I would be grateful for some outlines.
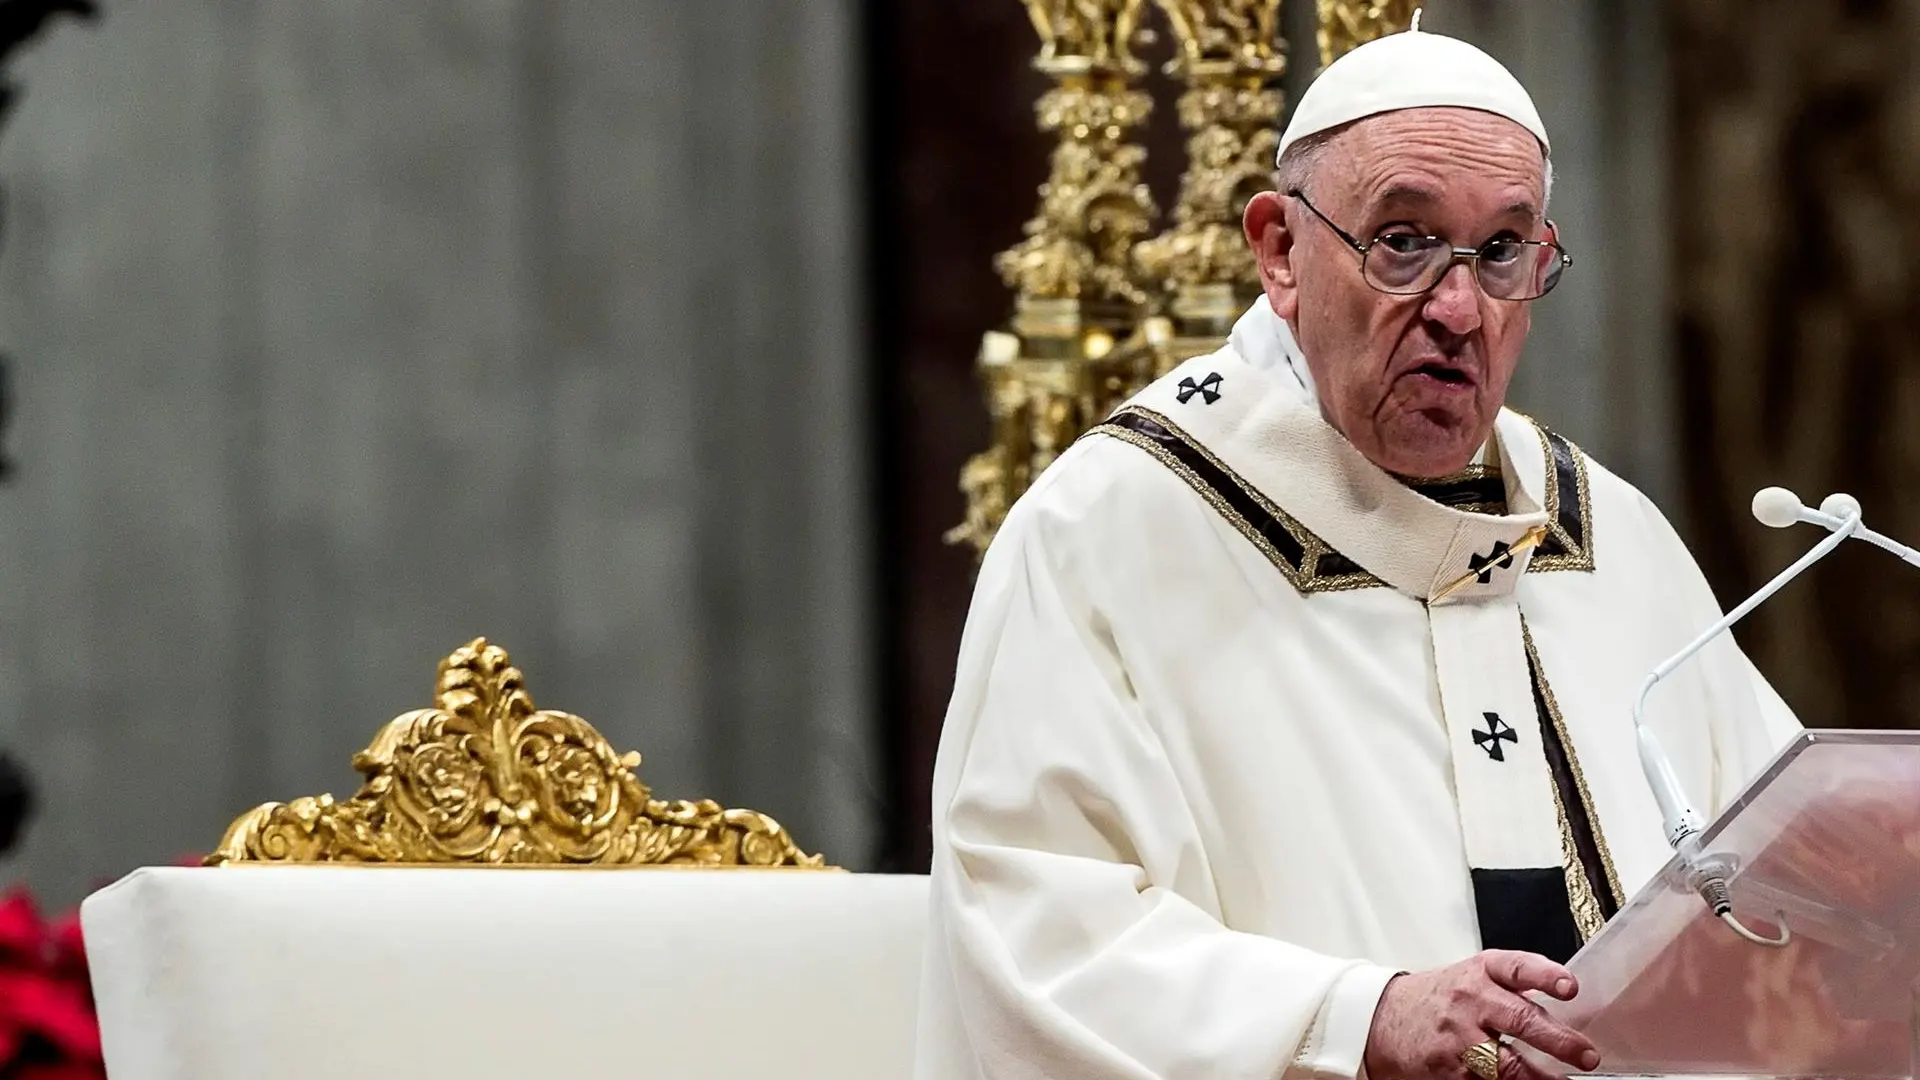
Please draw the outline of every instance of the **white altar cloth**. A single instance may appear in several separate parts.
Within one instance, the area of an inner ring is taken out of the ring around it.
[[[110,1075],[116,1080],[291,1080],[388,1077],[561,1078],[897,1080],[911,1073],[926,896],[925,878],[804,871],[660,869],[596,870],[420,869],[309,867],[145,868],[87,899],[82,915]]]

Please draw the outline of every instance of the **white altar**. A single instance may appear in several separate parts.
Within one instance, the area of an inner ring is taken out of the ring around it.
[[[327,1080],[386,1077],[516,1080],[545,1077],[669,1080],[897,1080],[911,1073],[927,895],[925,878],[844,873],[802,849],[771,816],[706,800],[660,800],[638,778],[639,754],[617,752],[582,718],[536,707],[504,651],[479,639],[438,665],[434,706],[394,718],[352,762],[363,783],[349,799],[314,796],[266,804],[238,817],[203,867],[142,869],[86,900],[82,917],[107,1066],[114,1080]]]
[[[782,869],[530,869],[235,866],[143,869],[87,900],[83,912],[109,1072],[117,1080],[334,1080],[345,1077],[572,1078],[897,1080],[910,1075],[925,906],[925,878]]]

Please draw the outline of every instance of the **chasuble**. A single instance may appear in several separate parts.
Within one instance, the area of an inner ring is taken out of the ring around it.
[[[1648,672],[1720,616],[1716,601],[1681,541],[1648,499],[1555,433],[1512,411],[1501,413],[1481,467],[1445,482],[1407,483],[1376,468],[1322,419],[1288,329],[1261,301],[1219,353],[1192,360],[1145,390],[1068,450],[1014,507],[982,563],[934,778],[932,907],[919,1048],[920,1077],[1357,1077],[1378,995],[1394,973],[1450,965],[1483,948],[1519,948],[1565,960],[1670,854],[1639,764],[1629,707]],[[1694,802],[1710,815],[1726,804],[1798,728],[1793,716],[1729,638],[1722,638],[1653,692],[1647,713]]]

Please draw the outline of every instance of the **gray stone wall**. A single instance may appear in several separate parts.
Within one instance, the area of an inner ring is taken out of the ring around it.
[[[61,29],[18,65],[29,91],[0,149],[8,212],[0,263],[0,341],[18,356],[17,482],[0,490],[0,739],[18,746],[40,785],[44,808],[13,872],[62,902],[135,866],[207,850],[233,815],[260,800],[354,788],[347,760],[388,717],[430,703],[434,662],[479,634],[510,648],[539,704],[578,713],[648,759],[641,773],[663,796],[710,796],[774,813],[807,845],[857,867],[871,855],[878,794],[870,657],[854,0],[427,0],[403,5],[362,0],[142,0],[112,3],[97,27]]]

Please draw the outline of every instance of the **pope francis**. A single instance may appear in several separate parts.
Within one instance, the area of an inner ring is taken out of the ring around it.
[[[1701,573],[1657,508],[1562,436],[1502,406],[1538,300],[1571,263],[1548,216],[1550,140],[1527,91],[1493,58],[1461,41],[1417,30],[1367,43],[1328,67],[1303,96],[1281,142],[1277,190],[1251,200],[1244,221],[1265,292],[1219,352],[1187,363],[1138,395],[1061,457],[1013,509],[983,563],[935,771],[932,921],[918,1052],[920,1077],[1536,1079],[1541,1071],[1503,1043],[1516,1038],[1581,1071],[1599,1064],[1594,1047],[1525,998],[1578,993],[1563,963],[1670,855],[1638,761],[1629,705],[1646,674],[1720,615]],[[1795,718],[1725,637],[1664,685],[1647,714],[1696,805],[1719,810],[1797,729]]]

